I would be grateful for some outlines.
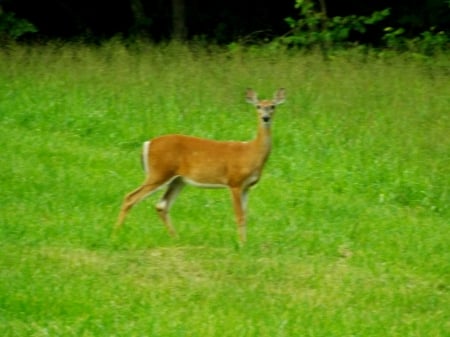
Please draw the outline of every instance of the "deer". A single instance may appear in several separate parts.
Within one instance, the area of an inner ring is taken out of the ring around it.
[[[246,101],[255,106],[258,118],[257,136],[251,141],[220,141],[179,134],[172,134],[160,136],[144,142],[142,152],[142,161],[146,176],[142,185],[126,195],[123,201],[115,228],[115,231],[121,227],[128,213],[133,206],[158,190],[167,187],[166,191],[156,205],[156,210],[171,237],[178,237],[172,224],[169,212],[177,196],[186,184],[204,188],[228,188],[231,192],[233,207],[237,224],[238,238],[241,244],[246,243],[246,220],[247,196],[250,188],[259,182],[263,169],[271,151],[272,143],[271,126],[276,106],[285,101],[285,89],[281,88],[275,92],[273,99],[259,100],[256,92],[249,87],[246,91]]]

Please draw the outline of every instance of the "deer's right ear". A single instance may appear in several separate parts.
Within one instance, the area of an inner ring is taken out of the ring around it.
[[[253,89],[249,88],[248,88],[246,92],[246,101],[251,104],[256,105],[258,102],[257,94],[256,93]]]

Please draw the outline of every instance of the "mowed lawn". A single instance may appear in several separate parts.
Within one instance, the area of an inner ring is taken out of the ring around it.
[[[114,40],[98,46],[57,43],[35,46],[10,45],[0,50],[0,329],[2,336],[318,336],[399,336],[450,336],[450,59],[448,54],[427,57],[410,53],[336,51],[326,62],[319,53],[259,47],[226,49],[212,46],[136,43],[128,45]],[[140,185],[144,178],[139,157],[143,141],[162,134],[179,133],[221,140],[250,140],[257,134],[255,108],[245,102],[245,89],[252,86],[262,98],[270,98],[279,87],[286,88],[287,101],[278,107],[273,124],[273,150],[259,183],[248,195],[248,244],[239,246],[229,190],[184,188],[170,213],[180,238],[170,238],[153,207],[163,192],[158,192],[133,208],[118,235],[111,235],[124,195]]]

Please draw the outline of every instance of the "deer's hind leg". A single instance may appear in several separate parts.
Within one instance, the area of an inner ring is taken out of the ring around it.
[[[159,215],[171,236],[174,237],[177,235],[170,218],[169,212],[176,198],[185,184],[181,177],[177,177],[169,183],[168,187],[165,193],[156,206],[156,209]]]
[[[154,181],[148,178],[141,186],[126,195],[123,201],[117,222],[115,228],[116,231],[122,226],[125,219],[128,213],[134,205],[141,201],[145,198],[152,194],[157,190],[166,184],[158,181]]]

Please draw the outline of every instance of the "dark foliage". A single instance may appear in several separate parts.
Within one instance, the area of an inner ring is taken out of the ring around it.
[[[172,35],[172,2],[165,0],[120,0],[116,1],[100,0],[0,0],[0,12],[15,14],[17,18],[28,20],[39,32],[24,34],[29,38],[57,38],[66,39],[81,38],[101,39],[119,35],[126,37],[137,35],[143,35],[155,41],[169,39]],[[258,41],[286,34],[290,30],[284,18],[296,16],[295,0],[280,0],[276,1],[260,0],[235,1],[223,0],[212,1],[200,0],[185,0],[185,23],[188,39],[199,39],[221,43],[226,43],[237,40]],[[367,16],[376,11],[391,7],[391,14],[383,24],[390,27],[402,27],[405,36],[414,37],[432,28],[436,31],[448,31],[450,27],[450,0],[379,0],[359,1],[351,0],[331,1],[325,1],[329,17],[354,15]],[[363,39],[370,40],[381,40],[380,34],[369,30]],[[139,4],[139,13],[132,9],[132,4]]]

